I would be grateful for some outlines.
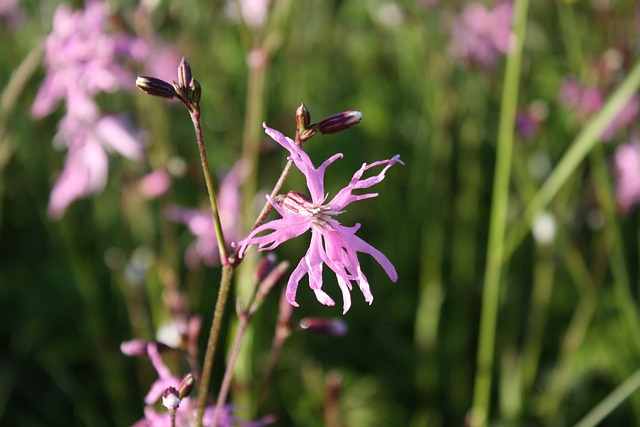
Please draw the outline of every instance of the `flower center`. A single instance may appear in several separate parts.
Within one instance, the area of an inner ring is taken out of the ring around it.
[[[329,221],[334,213],[329,206],[319,204],[315,204],[305,196],[295,191],[291,191],[283,196],[279,196],[276,200],[285,210],[296,215],[305,216],[310,216],[313,223],[322,227],[330,227]]]

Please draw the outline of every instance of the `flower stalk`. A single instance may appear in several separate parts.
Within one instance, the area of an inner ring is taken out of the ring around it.
[[[517,0],[514,6],[513,30],[515,34],[515,42],[507,58],[500,117],[496,159],[496,166],[492,192],[493,198],[491,207],[488,245],[484,279],[477,360],[473,399],[473,403],[468,422],[471,427],[483,427],[488,424],[495,346],[495,341],[499,302],[501,277],[505,251],[504,245],[507,216],[510,176],[511,158],[513,146],[519,80],[527,19],[528,0]]]

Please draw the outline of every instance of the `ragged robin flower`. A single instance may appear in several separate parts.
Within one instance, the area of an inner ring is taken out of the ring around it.
[[[336,218],[351,203],[359,200],[376,197],[378,193],[353,194],[354,190],[366,189],[382,181],[388,168],[397,163],[402,163],[397,155],[389,159],[363,165],[355,174],[347,186],[341,190],[328,202],[324,187],[324,174],[327,167],[343,155],[339,153],[326,160],[319,168],[315,167],[306,153],[292,140],[279,132],[264,125],[266,133],[291,153],[290,159],[305,176],[311,199],[297,192],[292,192],[274,199],[268,197],[270,203],[282,217],[259,226],[243,240],[237,243],[240,258],[249,245],[258,244],[260,250],[271,250],[286,241],[301,235],[311,229],[311,242],[308,250],[291,275],[287,283],[286,298],[290,304],[297,306],[296,293],[300,281],[305,275],[309,275],[309,284],[319,302],[329,306],[335,305],[334,300],[322,290],[322,268],[325,263],[336,275],[343,298],[343,313],[347,312],[351,305],[351,296],[352,282],[356,282],[364,296],[366,302],[372,304],[373,298],[367,278],[362,271],[357,255],[358,251],[369,254],[381,265],[391,280],[395,282],[397,278],[397,272],[386,256],[356,235],[360,224],[350,227],[341,225]],[[384,165],[383,169],[376,175],[363,179],[363,174],[369,169]],[[263,231],[272,230],[269,234],[259,236]]]

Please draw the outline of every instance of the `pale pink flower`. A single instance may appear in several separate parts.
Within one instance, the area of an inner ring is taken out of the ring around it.
[[[615,153],[614,160],[617,178],[616,187],[616,196],[618,205],[624,213],[640,202],[640,141],[636,140],[618,147]]]
[[[355,174],[347,186],[341,190],[327,203],[328,194],[324,191],[324,172],[328,166],[343,155],[339,153],[326,160],[319,168],[315,168],[307,154],[292,140],[279,132],[264,125],[266,133],[291,153],[290,158],[305,177],[312,200],[296,192],[291,192],[274,200],[267,196],[273,207],[282,217],[262,225],[254,230],[243,240],[237,243],[240,258],[249,245],[257,244],[260,251],[274,249],[282,243],[311,230],[311,242],[307,252],[291,275],[287,284],[286,297],[290,304],[297,307],[296,294],[299,283],[303,276],[308,275],[310,287],[320,303],[331,306],[335,305],[333,299],[322,290],[322,268],[324,263],[335,273],[343,298],[343,313],[347,312],[351,304],[352,281],[356,282],[364,296],[365,301],[371,304],[373,299],[368,280],[361,269],[357,254],[359,252],[370,254],[383,268],[391,280],[395,282],[397,278],[396,270],[386,256],[354,234],[360,229],[360,224],[350,227],[342,226],[335,217],[344,212],[345,208],[353,202],[377,196],[377,193],[353,194],[353,190],[366,189],[382,181],[388,168],[397,163],[402,163],[397,155],[390,159],[363,165]],[[362,178],[365,171],[378,166],[384,166],[381,172],[372,177]],[[258,236],[261,232],[272,230],[269,234]]]
[[[256,28],[260,28],[265,22],[271,0],[233,0],[229,2],[228,1],[226,11],[228,16],[234,20],[239,20],[241,15],[243,20],[249,27]],[[239,5],[240,11],[237,10]]]
[[[167,209],[166,216],[172,220],[186,224],[190,231],[196,238],[187,248],[185,255],[185,262],[188,267],[193,269],[198,267],[201,263],[210,267],[220,265],[220,255],[210,207],[202,209],[191,209],[174,206]],[[239,185],[246,175],[246,169],[242,163],[237,163],[221,181],[217,202],[223,231],[226,241],[230,243],[240,238],[240,202]]]
[[[460,15],[454,22],[452,28],[452,37],[450,45],[450,50],[455,57],[467,63],[475,64],[487,70],[492,70],[502,56],[508,53],[512,44],[512,34],[511,29],[513,9],[511,2],[501,2],[491,11],[478,2],[467,5]]]

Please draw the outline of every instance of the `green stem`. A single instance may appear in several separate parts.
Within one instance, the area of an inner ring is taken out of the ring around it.
[[[640,370],[638,370],[619,386],[595,407],[576,424],[575,427],[590,427],[595,426],[614,410],[618,406],[634,392],[640,387]]]
[[[206,350],[202,373],[200,378],[198,410],[197,419],[197,426],[202,427],[202,420],[206,403],[207,395],[210,383],[212,370],[216,347],[218,340],[223,316],[234,271],[230,265],[225,265],[222,270],[222,274],[218,297],[213,318]]]
[[[218,396],[213,418],[213,426],[216,426],[230,388],[234,372],[234,367],[238,359],[240,352],[241,345],[251,317],[249,313],[245,312],[240,314],[239,325],[229,358],[228,357],[227,366],[222,383],[218,392]]]
[[[220,285],[205,355],[202,373],[200,379],[197,423],[198,427],[202,427],[202,419],[209,387],[214,358],[229,291],[234,270],[229,264],[227,251],[220,221],[213,181],[209,172],[200,119],[200,109],[196,104],[193,109],[189,110],[196,134],[203,172],[208,192],[216,235],[220,253],[221,263],[223,267]]]
[[[607,101],[603,107],[576,138],[558,164],[528,205],[520,221],[516,223],[507,237],[505,247],[505,256],[510,255],[517,247],[526,235],[533,219],[545,208],[599,140],[605,129],[619,113],[635,93],[640,85],[640,61],[638,61],[627,77]]]
[[[502,99],[497,148],[496,170],[494,178],[493,193],[489,231],[489,238],[484,280],[483,298],[480,325],[476,373],[473,398],[473,405],[469,422],[472,427],[485,426],[488,420],[492,381],[496,326],[499,302],[501,273],[504,259],[504,240],[507,217],[511,159],[520,74],[528,5],[528,0],[517,0],[514,6],[514,19],[513,28],[515,35],[515,42],[507,59]]]
[[[209,170],[204,143],[200,118],[200,110],[198,105],[189,112],[195,129],[201,162],[209,198],[215,230],[216,237],[219,249],[221,264],[225,267],[228,263],[228,255],[225,243],[224,236],[220,220],[216,197],[215,189],[213,183]]]

